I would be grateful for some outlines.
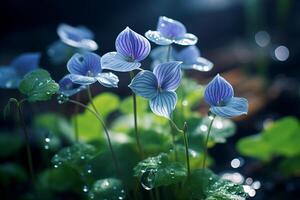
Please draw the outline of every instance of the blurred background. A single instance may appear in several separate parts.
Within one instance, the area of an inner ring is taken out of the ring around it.
[[[237,134],[233,137],[229,138],[226,144],[217,145],[211,152],[215,160],[213,169],[217,172],[229,171],[225,175],[237,178],[242,174],[244,179],[250,183],[257,181],[254,187],[258,190],[250,195],[254,199],[297,199],[300,194],[300,164],[299,155],[296,161],[298,169],[292,175],[282,176],[280,171],[272,170],[272,164],[277,163],[276,159],[263,164],[252,158],[245,158],[237,152],[235,145],[240,138],[260,132],[272,122],[289,115],[299,120],[300,111],[300,1],[294,0],[153,0],[149,1],[135,0],[76,0],[70,1],[48,0],[1,0],[0,9],[0,65],[7,65],[15,57],[24,52],[42,52],[42,58],[40,66],[48,70],[52,76],[57,81],[67,73],[65,63],[59,64],[52,63],[47,55],[47,50],[52,43],[58,39],[56,28],[61,23],[66,23],[74,26],[84,25],[93,31],[99,48],[96,52],[101,55],[114,49],[114,41],[119,32],[128,26],[140,34],[156,28],[158,17],[163,15],[180,21],[186,25],[188,32],[195,34],[199,40],[197,45],[200,49],[202,56],[212,61],[216,65],[211,72],[188,72],[188,76],[193,77],[199,84],[206,84],[215,74],[220,73],[234,85],[236,96],[246,97],[249,101],[250,105],[249,115],[235,119],[237,126]],[[123,98],[131,93],[127,88],[129,77],[125,74],[118,74],[120,78],[120,90],[110,90],[116,92]],[[2,111],[9,97],[19,97],[18,91],[0,89],[0,107]],[[61,107],[54,101],[50,103],[39,104],[34,108],[35,112],[52,111],[60,111]],[[1,114],[1,131],[9,132],[16,125],[13,119],[3,119]],[[25,109],[26,120],[31,121],[31,111]],[[207,109],[206,105],[201,105],[198,111],[205,113]],[[100,87],[94,87],[93,92],[97,93],[104,89]],[[63,109],[66,115],[71,113],[73,109]],[[151,61],[149,57],[144,67],[150,66]],[[300,131],[295,139],[300,143]],[[7,162],[7,158],[0,158],[1,163]],[[4,143],[0,146],[1,151],[5,148]],[[88,100],[83,96],[83,101]],[[152,47],[156,46],[151,42]]]

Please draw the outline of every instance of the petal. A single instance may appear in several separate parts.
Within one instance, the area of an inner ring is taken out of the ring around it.
[[[1,67],[0,70],[0,88],[4,88],[8,89],[13,88],[18,88],[20,82],[22,78],[23,77],[20,77],[15,68],[14,68],[10,66],[8,67]]]
[[[149,42],[146,38],[130,29],[131,28],[127,27],[119,34],[116,40],[115,44],[117,52],[125,57],[130,59],[134,61],[141,61],[145,59],[149,54],[151,49],[151,46]]]
[[[134,61],[134,62],[127,61],[124,57],[116,52],[109,52],[102,56],[101,60],[101,64],[103,69],[107,69],[115,71],[123,72],[127,72],[132,71],[139,68],[141,65],[141,63],[137,62]]]
[[[213,67],[214,66],[212,62],[202,57],[198,57],[195,63],[193,64],[182,64],[182,69],[192,69],[204,72],[210,71]]]
[[[118,83],[119,81],[118,77],[114,74],[110,72],[106,73],[101,73],[97,76],[95,77],[98,81],[101,84],[106,87],[118,87]]]
[[[91,76],[95,76],[101,72],[102,71],[101,66],[101,57],[94,53],[87,52],[85,53],[80,54],[78,53],[74,54],[68,62],[67,65],[68,71],[72,74],[82,75],[84,76],[88,75]]]
[[[173,43],[173,40],[165,37],[161,35],[158,31],[152,31],[150,30],[145,33],[146,38],[158,45],[169,45]]]
[[[227,102],[233,97],[234,93],[232,86],[222,77],[219,74],[215,76],[215,78],[207,85],[204,95],[206,102],[212,106],[220,106],[227,103]]]
[[[154,98],[150,100],[150,107],[153,112],[158,115],[170,119],[170,116],[173,111],[175,108],[177,100],[177,96],[175,92],[171,91],[165,91],[158,93],[158,95]]]
[[[10,66],[14,67],[21,76],[23,76],[29,72],[34,70],[35,69],[39,67],[39,63],[41,55],[41,53],[25,53],[23,54],[22,54],[16,58],[11,62]]]
[[[55,64],[65,64],[68,60],[75,52],[75,48],[71,47],[72,46],[67,45],[59,40],[57,41],[56,41],[49,46],[47,50],[47,54],[52,62]]]
[[[87,88],[85,87],[87,86],[83,86],[76,84],[74,84],[70,78],[70,74],[65,76],[59,81],[59,92],[64,95],[67,96],[71,96]]]
[[[186,47],[179,52],[175,54],[175,57],[177,61],[182,61],[184,65],[185,64],[194,64],[197,60],[198,57],[200,57],[200,53],[199,49],[195,46],[194,45],[192,46]]]
[[[181,37],[176,37],[178,38],[174,39],[174,43],[178,44],[179,45],[195,45],[197,43],[198,39],[196,36],[190,33],[186,33],[185,35]]]
[[[83,75],[70,74],[69,78],[73,81],[72,82],[77,84],[84,85],[89,85],[94,83],[98,80],[94,77],[82,76]]]
[[[90,30],[86,28],[81,26],[79,27],[73,27],[66,24],[62,24],[58,26],[57,32],[61,40],[65,43],[73,47],[79,48],[83,48],[92,51],[97,50],[98,46],[97,43],[93,40],[93,34]]]
[[[151,99],[157,96],[158,90],[158,86],[157,88],[158,82],[157,84],[157,79],[154,74],[150,71],[146,70],[144,70],[140,72],[134,77],[129,86],[132,90],[132,91],[138,95],[148,99]]]
[[[165,16],[161,16],[159,19],[157,27],[157,31],[163,36],[167,38],[173,39],[171,38],[181,37],[185,35],[186,33],[186,29],[184,25],[180,22],[166,17]]]
[[[168,62],[160,64],[154,68],[153,72],[157,78],[158,80],[158,87],[162,88],[164,90],[176,90],[179,85],[181,81],[182,74],[181,73],[181,66],[180,68],[181,62],[173,61],[169,62]]]
[[[243,98],[234,97],[224,106],[215,106],[211,107],[210,111],[215,114],[221,117],[225,118],[229,118],[239,116],[245,114],[247,114],[248,110],[248,103],[247,99]]]

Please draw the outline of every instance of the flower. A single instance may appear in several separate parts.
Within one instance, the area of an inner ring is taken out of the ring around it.
[[[150,30],[145,33],[145,36],[151,41],[159,45],[169,45],[173,43],[181,45],[192,45],[196,44],[198,40],[196,36],[190,33],[187,33],[185,26],[180,22],[166,17],[162,15],[159,19],[156,31],[152,31]]]
[[[1,67],[0,70],[0,88],[18,88],[20,82],[26,74],[38,68],[40,66],[38,66],[41,55],[40,53],[23,53],[12,61],[8,66]]]
[[[153,72],[146,70],[139,72],[133,79],[129,86],[133,92],[149,100],[150,100],[150,107],[153,112],[158,115],[165,117],[169,119],[172,112],[175,108],[177,100],[177,96],[175,92],[179,85],[181,81],[181,71],[180,66],[181,62],[171,61],[173,62],[169,62],[160,64],[154,68]]]
[[[192,45],[193,46],[186,47],[181,50],[181,51],[177,52],[176,50],[172,49],[169,60],[183,61],[182,62],[181,68],[184,69],[192,69],[204,72],[209,71],[214,67],[213,63],[200,55],[200,51],[196,46]],[[157,63],[162,63],[167,61],[168,53],[168,47],[166,46],[163,46],[153,49],[150,55],[156,64]]]
[[[98,49],[98,47],[97,43],[93,40],[94,36],[92,32],[90,30],[83,26],[74,27],[66,24],[60,24],[58,27],[57,32],[62,42],[72,47],[84,49],[89,51],[93,51]]]
[[[59,81],[59,93],[64,95],[65,96],[69,97],[72,96],[77,93],[87,88],[86,87],[85,85],[74,84],[70,78],[70,74],[65,76]]]
[[[102,57],[101,62],[103,68],[121,72],[128,72],[139,68],[141,65],[140,61],[144,60],[149,54],[151,49],[151,46],[148,40],[141,35],[135,32],[128,27],[126,27],[117,37],[115,42],[116,52],[111,52],[107,53]]]
[[[245,114],[247,114],[248,110],[248,103],[247,99],[244,98],[234,97],[234,92],[232,86],[222,77],[218,74],[214,78],[207,86],[205,90],[204,96],[207,103],[211,106],[210,111],[214,114],[220,116],[220,117],[229,118]]]
[[[119,78],[111,72],[105,73],[102,72],[101,62],[101,58],[97,54],[89,52],[87,52],[82,54],[77,53],[73,55],[67,64],[67,68],[70,73],[69,77],[72,82],[81,85],[89,85],[94,83],[97,81],[101,84],[106,87],[118,87]]]

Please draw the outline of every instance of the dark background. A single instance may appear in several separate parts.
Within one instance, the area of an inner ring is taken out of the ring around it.
[[[92,30],[95,34],[95,39],[99,46],[97,52],[101,55],[114,49],[114,41],[119,32],[128,26],[137,32],[142,34],[150,29],[155,29],[158,17],[164,15],[180,21],[186,25],[188,31],[198,36],[199,40],[197,45],[200,49],[203,56],[214,62],[215,67],[210,73],[188,73],[202,83],[207,83],[207,79],[219,72],[224,74],[233,84],[236,89],[237,96],[246,96],[250,103],[250,111],[247,118],[237,119],[238,131],[237,136],[231,138],[227,144],[217,146],[212,153],[217,159],[215,164],[222,166],[236,155],[234,144],[240,137],[256,133],[262,129],[263,123],[266,119],[277,119],[281,117],[290,115],[300,117],[299,95],[300,91],[299,87],[300,73],[299,61],[300,57],[300,1],[296,0],[147,0],[109,0],[105,1],[99,0],[74,0],[70,1],[56,0],[1,0],[0,5],[0,65],[8,64],[16,55],[25,52],[43,51],[41,66],[49,71],[57,81],[66,73],[65,65],[54,65],[50,63],[45,52],[50,44],[58,39],[56,32],[57,24],[64,23],[76,26],[84,25]],[[267,31],[272,39],[267,47],[259,47],[255,41],[255,34],[262,30]],[[281,45],[286,46],[289,50],[289,58],[285,61],[278,61],[274,55],[274,50]],[[18,95],[17,91],[7,90],[0,90],[1,98],[0,102],[2,110],[9,97]],[[121,93],[122,97],[130,93],[125,85],[128,77],[121,74]],[[1,128],[11,128],[11,121],[4,121],[1,116]],[[267,193],[273,190],[280,190],[285,191],[285,186],[275,185]],[[38,109],[41,111],[50,109],[47,105],[39,105]],[[54,110],[60,110],[54,101],[50,108]],[[145,62],[150,65],[150,59]],[[30,119],[30,112],[26,115]],[[257,199],[264,197],[258,195]],[[152,47],[156,46],[152,43]]]

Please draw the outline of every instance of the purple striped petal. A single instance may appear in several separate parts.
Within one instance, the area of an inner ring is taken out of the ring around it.
[[[184,25],[180,22],[166,17],[165,16],[161,16],[163,17],[160,17],[158,22],[157,29],[158,32],[161,33],[162,36],[172,39],[179,37],[183,37],[186,33],[186,29]]]
[[[210,110],[213,113],[221,117],[225,118],[229,118],[239,116],[245,114],[247,114],[248,110],[248,103],[247,99],[243,98],[234,97],[224,106],[212,106]]]
[[[80,54],[78,53],[74,54],[68,62],[67,65],[68,71],[72,74],[94,77],[98,75],[102,71],[101,66],[101,58],[97,54],[88,52],[86,53]]]
[[[184,62],[182,63],[184,64],[194,64],[197,60],[198,57],[200,57],[200,53],[199,49],[195,46],[194,45],[192,46],[186,47],[180,51],[176,54],[175,53],[176,60]]]
[[[138,69],[141,65],[141,63],[139,62],[134,61],[132,62],[126,60],[125,57],[120,54],[116,52],[109,52],[102,56],[101,61],[101,65],[103,69],[107,69],[115,71],[123,72],[127,72],[132,71]]]
[[[118,87],[118,83],[119,81],[118,77],[114,74],[110,72],[106,73],[101,73],[96,77],[95,77],[98,81],[101,84],[106,87]]]
[[[209,105],[214,106],[220,106],[224,105],[229,101],[231,100],[234,94],[234,92],[232,86],[222,77],[219,74],[215,76],[215,77],[206,87],[204,95],[205,99]]]
[[[157,96],[154,98],[150,100],[150,107],[153,112],[158,115],[170,119],[170,116],[173,111],[175,108],[177,100],[177,96],[175,92],[171,91],[162,91],[164,92],[159,92]]]
[[[94,83],[98,80],[94,77],[90,77],[81,75],[74,74],[70,74],[69,77],[73,83],[82,85],[86,86],[84,85],[89,85]]]
[[[181,62],[173,61],[172,62],[168,62],[160,64],[154,68],[153,72],[157,78],[158,82],[158,87],[164,90],[176,90],[179,85],[181,81],[181,75],[182,77],[181,70],[181,66],[180,68]]]
[[[98,46],[96,42],[93,39],[93,34],[90,30],[85,27],[81,26],[77,27],[73,27],[69,25],[65,24],[62,24],[58,26],[57,32],[62,42],[63,42],[73,47],[80,48],[81,48],[92,51],[97,50]]]
[[[158,85],[156,76],[150,71],[144,70],[140,72],[133,78],[133,79],[129,86],[132,90],[132,91],[138,95],[143,97],[147,99],[151,99],[156,97],[158,93]]]
[[[151,49],[151,46],[149,42],[146,38],[130,29],[129,27],[126,27],[118,36],[115,43],[116,48],[117,52],[121,54],[129,60],[127,61],[141,61],[145,59],[149,54]]]
[[[34,70],[38,68],[39,67],[39,63],[41,55],[40,53],[25,53],[23,54],[22,54],[16,58],[11,62],[10,66],[14,67],[18,73],[19,74],[22,76],[23,76],[29,72]]]
[[[59,92],[64,95],[67,96],[71,96],[87,88],[85,87],[87,86],[77,85],[79,84],[74,84],[70,78],[70,74],[65,76],[59,81]]]

